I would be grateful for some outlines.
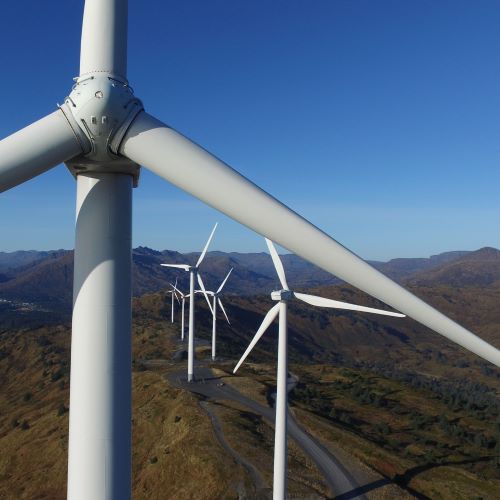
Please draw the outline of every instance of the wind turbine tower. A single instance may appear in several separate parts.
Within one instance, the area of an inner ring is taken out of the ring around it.
[[[269,310],[253,339],[234,369],[232,373],[236,372],[253,348],[277,316],[279,316],[277,379],[275,426],[274,469],[273,482],[273,499],[285,499],[287,488],[287,413],[288,405],[287,401],[288,359],[288,347],[287,316],[288,302],[294,298],[316,306],[338,309],[357,311],[396,317],[405,317],[403,314],[356,305],[307,294],[298,293],[291,291],[287,283],[283,266],[278,254],[272,242],[266,238],[267,243],[282,289],[271,293],[271,298],[278,303]]]
[[[230,325],[230,322],[220,297],[222,290],[226,283],[233,269],[232,267],[216,291],[217,292],[210,291],[206,291],[207,295],[212,296],[212,313],[213,317],[212,328],[212,361],[215,361],[216,355],[216,337],[217,315],[217,305],[219,305],[225,317],[228,324]]]
[[[161,264],[161,266],[182,269],[190,273],[189,314],[188,349],[188,382],[192,382],[194,379],[194,344],[195,304],[195,296],[194,289],[195,279],[197,280],[201,290],[205,297],[209,306],[209,309],[213,312],[203,281],[198,271],[199,267],[204,259],[207,251],[217,227],[217,222],[212,231],[198,260],[194,266],[183,264]]]

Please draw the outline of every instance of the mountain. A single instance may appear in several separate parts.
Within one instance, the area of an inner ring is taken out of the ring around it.
[[[407,283],[423,286],[430,286],[443,285],[459,287],[484,286],[500,287],[500,250],[490,247],[486,247],[476,251],[465,254],[456,259],[445,263],[432,269],[421,272],[407,279]]]
[[[20,265],[15,270],[14,276],[0,284],[0,298],[18,302],[33,303],[56,311],[60,309],[66,310],[71,307],[72,299],[73,265],[73,252],[66,251],[59,255],[51,254],[44,258],[31,260],[31,262]]]
[[[465,251],[452,251],[434,255],[429,258],[399,258],[393,259],[387,262],[379,262],[375,261],[370,262],[372,265],[385,274],[395,280],[401,280],[406,277],[413,274],[422,272],[436,268],[448,262],[454,261],[466,255],[471,252]]]
[[[323,444],[333,443],[380,475],[368,484],[379,489],[392,480],[417,498],[495,498],[498,491],[498,467],[500,370],[411,320],[324,309],[293,301],[288,309],[290,371],[300,379],[289,399],[296,419]],[[169,384],[168,373],[184,373],[183,347],[179,345],[179,307],[174,325],[170,323],[169,301],[163,292],[141,294],[133,300],[133,498],[165,498],[165,491],[176,492],[168,498],[255,498],[234,487],[236,470],[232,456],[220,451],[206,406],[211,404],[231,445],[263,472],[272,470],[273,428],[246,409],[221,401],[203,401]],[[0,373],[3,383],[0,393],[0,439],[4,472],[0,478],[0,498],[64,498],[67,457],[70,326],[49,325],[44,318],[36,329],[27,322],[37,311],[26,306],[11,313],[23,323],[16,329],[3,323],[10,304],[3,304],[0,293]],[[235,265],[240,287],[246,279],[254,286],[258,281],[267,294],[253,295],[226,294],[224,302],[232,325],[219,318],[216,372],[228,386],[234,383],[249,396],[264,399],[274,390],[277,337],[277,322],[265,333],[235,378],[231,371],[272,304],[267,292],[277,279],[252,272],[238,255],[215,253],[207,256],[207,280],[226,272],[228,265]],[[433,286],[429,278],[426,285],[408,284],[411,291],[496,346],[500,345],[500,288],[493,279],[490,285],[448,285],[442,280]],[[1,284],[16,292],[15,282],[31,293],[31,298],[48,297],[57,289],[70,301],[72,253],[23,268],[16,278]],[[141,248],[134,250],[134,279],[136,290],[162,285],[167,276],[158,264],[163,261],[185,262],[187,256]],[[432,272],[443,277],[450,266],[490,270],[497,257],[494,249],[483,249],[436,266]],[[387,306],[343,283],[313,287],[310,293],[374,307]],[[212,319],[206,303],[200,299],[196,315],[197,359],[208,358]],[[301,480],[296,484],[309,484],[313,476],[299,460],[292,444],[290,473]],[[194,483],[188,462],[202,470]],[[311,496],[292,490],[294,498],[307,498]],[[415,280],[420,275],[414,272],[407,280]],[[387,496],[383,498],[407,498],[400,495]]]
[[[0,275],[7,275],[15,269],[18,268],[28,266],[46,259],[57,258],[67,252],[66,250],[40,251],[31,250],[29,251],[0,252]]]
[[[29,303],[48,310],[69,314],[72,302],[73,251],[58,250],[49,252],[17,252],[0,254],[0,299],[21,303]],[[476,252],[449,252],[427,258],[395,259],[385,262],[371,262],[375,267],[395,280],[420,286],[444,284],[458,286],[462,284],[491,284],[500,277],[500,250],[483,249]],[[209,252],[203,264],[202,275],[206,286],[210,289],[216,289],[230,268],[235,268],[225,290],[227,295],[256,295],[280,286],[270,256],[264,253]],[[160,263],[195,263],[200,253],[183,254],[168,250],[159,251],[145,247],[139,247],[133,250],[133,293],[135,297],[163,290],[177,279],[180,290],[188,290],[189,278],[187,273],[161,266]],[[298,257],[291,254],[283,254],[282,258],[290,285],[299,289],[343,283],[339,279]]]

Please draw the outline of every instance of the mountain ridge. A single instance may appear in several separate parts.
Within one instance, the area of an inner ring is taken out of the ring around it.
[[[72,302],[73,252],[69,250],[56,250],[45,252],[13,252],[10,261],[6,252],[0,253],[0,299],[13,301],[33,303],[50,310],[70,311]],[[500,284],[500,250],[488,247],[474,251],[454,251],[423,258],[399,258],[384,262],[370,262],[376,268],[393,279],[405,285],[426,286],[475,286]],[[254,295],[264,293],[280,286],[269,253],[214,252],[208,252],[200,270],[208,289],[216,289],[230,268],[235,268],[225,290],[227,295]],[[161,263],[195,263],[200,253],[182,253],[171,250],[157,250],[146,247],[138,247],[133,250],[133,294],[137,297],[167,289],[177,279],[180,290],[188,290],[188,276],[185,272],[160,266]],[[341,280],[292,254],[282,254],[282,259],[289,283],[299,289],[342,284]]]

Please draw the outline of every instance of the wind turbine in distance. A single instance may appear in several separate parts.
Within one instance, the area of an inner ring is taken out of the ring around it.
[[[213,319],[212,338],[212,361],[215,361],[216,353],[216,329],[217,305],[218,303],[228,323],[230,326],[230,322],[220,297],[222,290],[226,283],[233,269],[232,267],[219,287],[216,292],[210,291],[205,292],[209,295],[213,297],[212,310]]]
[[[181,340],[184,341],[185,323],[185,300],[187,296],[186,294],[185,294],[177,288],[177,278],[174,286],[172,283],[169,283],[180,296],[181,298]]]
[[[194,287],[195,279],[197,279],[199,286],[205,297],[209,306],[209,309],[213,312],[203,281],[198,271],[199,267],[204,259],[208,248],[210,244],[218,224],[216,223],[207,241],[203,250],[194,266],[185,264],[161,264],[161,266],[181,269],[190,273],[189,311],[188,350],[188,382],[194,381],[194,327],[195,319],[194,315],[195,299]]]
[[[287,302],[294,298],[315,306],[364,312],[396,317],[406,317],[403,314],[366,307],[324,298],[312,295],[294,292],[289,289],[281,260],[272,242],[266,238],[266,242],[270,252],[282,289],[271,293],[271,299],[278,302],[268,312],[254,337],[234,369],[233,374],[237,371],[250,352],[277,316],[279,315],[277,378],[275,429],[274,464],[273,485],[273,499],[278,500],[285,499],[286,495],[287,461],[287,385],[288,363],[287,349],[288,345],[287,336]]]
[[[141,165],[233,219],[394,308],[496,365],[500,367],[500,351],[441,313],[372,267],[318,228],[210,153],[145,111],[142,102],[135,96],[127,78],[127,44],[128,0],[86,0],[83,15],[79,75],[63,105],[43,118],[0,141],[0,192],[13,188],[65,162],[77,181],[71,356],[69,440],[68,451],[68,500],[128,500],[131,495],[131,315],[132,188],[137,186]],[[47,67],[57,64],[57,59],[47,58]]]
[[[176,287],[177,283],[177,279],[176,277],[175,285],[170,284],[173,290],[165,292],[168,294],[171,294],[171,323],[174,323],[174,298],[176,299],[178,303],[180,303],[177,294],[176,290],[178,289]]]

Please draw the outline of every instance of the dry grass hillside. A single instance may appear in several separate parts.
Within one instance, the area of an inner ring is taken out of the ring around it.
[[[311,434],[367,471],[372,479],[367,498],[383,498],[385,485],[393,485],[408,495],[423,498],[493,498],[500,487],[499,467],[500,441],[500,371],[408,320],[384,319],[320,310],[294,304],[289,310],[291,369],[301,379],[292,396],[293,413]],[[250,472],[229,453],[214,433],[212,414],[217,418],[231,448],[256,466],[268,487],[271,483],[273,427],[243,408],[223,401],[205,402],[168,384],[164,374],[184,368],[182,356],[172,360],[178,346],[179,324],[169,324],[169,301],[164,294],[151,294],[134,300],[133,423],[133,490],[135,499],[233,498],[258,495]],[[65,498],[68,418],[70,327],[52,326],[24,328],[4,326],[0,330],[0,449],[0,499]],[[217,367],[242,391],[265,404],[274,385],[276,329],[272,326],[237,379],[228,374],[272,303],[267,296],[257,297],[228,297],[226,303],[232,326],[219,321],[219,351],[223,358]],[[415,287],[416,293],[498,346],[500,319],[497,306],[500,296],[497,288]],[[290,463],[290,491],[299,498],[324,498],[328,493],[321,476],[307,457],[292,444]],[[315,288],[318,294],[374,306],[381,305],[347,286]],[[209,339],[211,322],[206,306],[201,300],[197,320],[200,338]]]

